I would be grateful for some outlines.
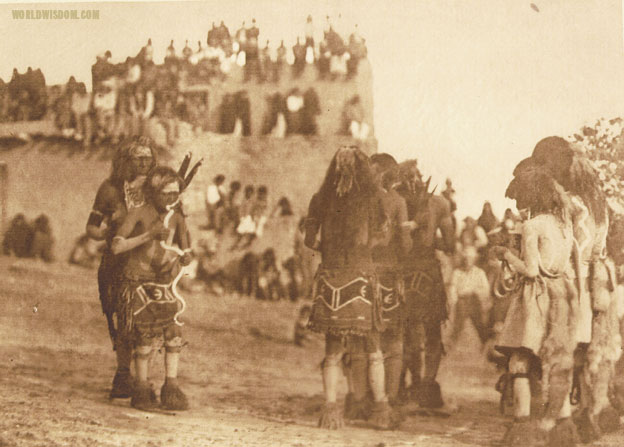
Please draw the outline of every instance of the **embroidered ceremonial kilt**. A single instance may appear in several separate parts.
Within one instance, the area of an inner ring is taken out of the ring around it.
[[[383,269],[378,269],[378,279],[379,297],[381,301],[383,321],[386,329],[401,329],[404,318],[404,311],[403,280],[402,275],[394,271],[390,271]]]
[[[442,321],[448,318],[447,301],[447,297],[440,265],[439,261],[434,256],[434,259],[426,260],[422,260],[409,266],[409,269],[403,274],[404,286],[404,291],[406,299],[406,309],[408,318],[412,321]]]
[[[381,313],[376,276],[371,273],[367,274],[362,272],[331,270],[319,270],[315,279],[313,291],[313,307],[308,326],[312,330],[319,332],[337,335],[366,335],[381,324]]]
[[[182,308],[182,304],[174,295],[170,284],[159,284],[151,282],[145,282],[130,280],[126,278],[122,285],[122,296],[126,306],[126,326],[128,330],[143,337],[157,336],[162,334],[165,328],[175,323],[175,317]]]

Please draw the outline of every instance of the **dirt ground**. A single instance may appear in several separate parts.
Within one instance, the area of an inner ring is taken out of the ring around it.
[[[399,430],[390,432],[375,431],[354,423],[338,433],[315,428],[322,404],[322,386],[319,365],[324,352],[320,337],[305,348],[297,348],[291,341],[298,304],[261,302],[236,296],[216,297],[197,293],[186,295],[189,308],[182,318],[187,346],[182,355],[180,380],[191,401],[191,410],[174,414],[146,413],[131,408],[128,400],[109,401],[107,397],[115,366],[114,357],[97,296],[95,272],[62,264],[48,265],[0,257],[0,447],[17,446],[139,446],[158,447],[181,446],[372,446],[498,446],[508,421],[498,414],[498,395],[493,388],[497,375],[493,367],[486,363],[472,328],[464,331],[464,338],[443,361],[440,378],[446,400],[458,410],[449,418],[425,417],[411,414]],[[164,376],[161,353],[153,358],[151,378],[158,389]],[[623,432],[603,437],[598,446],[619,446],[624,444]]]

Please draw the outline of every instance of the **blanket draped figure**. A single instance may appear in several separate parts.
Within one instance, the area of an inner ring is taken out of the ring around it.
[[[113,236],[123,221],[128,211],[144,204],[143,184],[148,173],[155,165],[154,145],[148,138],[140,137],[120,145],[113,159],[111,175],[99,187],[86,227],[87,234],[93,239],[107,241],[98,271],[98,285],[100,301],[108,323],[109,331],[117,359],[117,368],[110,394],[110,398],[127,398],[131,396],[132,386],[130,371],[132,348],[128,333],[124,329],[123,313],[120,309],[119,288],[122,273],[127,257],[126,255],[114,255],[111,250]]]
[[[131,406],[148,411],[157,405],[156,397],[148,381],[148,361],[155,344],[164,339],[165,357],[165,382],[161,389],[160,399],[162,407],[168,410],[185,410],[189,406],[187,397],[179,387],[177,377],[180,352],[183,345],[181,325],[178,318],[186,306],[183,298],[178,294],[176,286],[183,273],[183,267],[191,263],[191,253],[185,220],[179,206],[179,197],[185,186],[185,181],[172,169],[165,167],[155,167],[148,176],[145,187],[145,205],[129,211],[123,223],[117,231],[112,243],[113,254],[128,253],[128,259],[123,271],[120,299],[123,304],[125,330],[130,334],[134,346],[136,375],[136,384],[132,393]]]
[[[372,257],[372,247],[379,241],[384,241],[387,235],[384,231],[385,218],[379,190],[376,184],[366,155],[356,147],[343,146],[336,153],[331,162],[320,190],[312,197],[305,225],[305,245],[320,252],[322,260],[316,276],[313,295],[314,302],[309,324],[311,329],[326,334],[325,357],[322,363],[322,372],[326,404],[319,422],[320,428],[337,429],[343,426],[343,417],[337,402],[337,389],[346,342],[351,353],[359,358],[368,358],[368,378],[374,401],[369,421],[372,426],[384,429],[391,428],[399,424],[398,416],[389,405],[386,391],[381,336],[385,326],[382,314],[382,305],[376,272]],[[358,394],[367,393],[363,383],[358,389]]]
[[[440,408],[444,406],[441,390],[436,378],[444,350],[442,341],[441,326],[442,322],[447,319],[447,298],[440,263],[436,255],[436,249],[452,254],[455,249],[455,236],[450,205],[444,197],[429,192],[430,179],[424,183],[415,160],[407,160],[400,165],[399,178],[397,190],[406,200],[409,221],[402,224],[411,230],[412,247],[403,264],[403,279],[406,302],[406,316],[404,336],[404,356],[401,383],[401,395],[406,396],[405,381],[406,372],[409,371],[412,379],[412,395],[423,408]],[[439,229],[442,238],[436,237]]]

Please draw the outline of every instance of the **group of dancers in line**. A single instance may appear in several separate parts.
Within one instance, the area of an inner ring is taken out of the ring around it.
[[[311,198],[305,224],[305,245],[321,253],[321,264],[315,276],[309,327],[326,335],[322,375],[326,402],[318,426],[337,430],[348,420],[363,419],[378,429],[394,429],[405,419],[400,409],[406,395],[416,400],[423,409],[439,409],[445,405],[436,378],[443,352],[441,325],[447,318],[447,299],[437,251],[454,253],[455,233],[449,201],[431,192],[414,159],[399,164],[388,154],[367,155],[356,146],[342,146],[335,153],[319,191]],[[503,263],[497,293],[510,296],[511,304],[495,349],[506,357],[507,371],[497,384],[504,400],[512,403],[514,419],[503,440],[510,445],[573,445],[579,439],[586,443],[619,426],[619,412],[624,411],[624,378],[615,373],[621,350],[615,266],[607,251],[610,212],[597,173],[586,158],[562,138],[550,137],[539,142],[531,156],[519,163],[506,193],[526,218],[521,227],[521,249],[494,247],[491,252]],[[179,317],[187,306],[175,287],[193,253],[179,197],[200,167],[201,161],[191,169],[188,155],[178,171],[157,164],[153,141],[141,136],[119,146],[110,177],[100,185],[87,224],[88,236],[108,243],[97,275],[100,297],[117,357],[117,368],[110,397],[131,399],[131,405],[140,409],[188,409],[188,400],[177,382],[178,361],[183,342]],[[154,347],[164,343],[166,378],[158,400],[148,381],[148,360]],[[344,372],[349,388],[343,408],[337,403],[338,384]],[[135,358],[135,380],[130,375],[130,363]],[[411,377],[411,388],[406,388],[407,371]]]
[[[376,154],[369,157],[356,147],[340,147],[331,162],[322,185],[311,200],[305,226],[305,245],[321,253],[321,266],[316,274],[309,328],[326,334],[322,374],[326,402],[318,426],[330,429],[340,428],[346,419],[366,419],[371,426],[382,429],[396,428],[403,420],[400,397],[405,386],[405,374],[408,369],[412,378],[411,396],[424,408],[441,408],[444,404],[436,376],[442,354],[441,324],[446,318],[446,297],[437,250],[453,253],[455,242],[449,203],[442,197],[429,192],[429,181],[424,181],[413,159],[399,164],[388,154]],[[624,408],[624,379],[619,361],[621,353],[620,314],[618,310],[616,265],[607,249],[611,215],[598,175],[586,155],[558,136],[541,139],[530,157],[519,163],[506,193],[523,216],[520,249],[508,246],[493,246],[490,253],[503,264],[495,286],[498,296],[506,295],[511,303],[495,348],[505,359],[506,370],[497,385],[503,403],[512,408],[513,420],[502,439],[506,445],[523,446],[537,445],[568,446],[595,441],[604,433],[618,429]],[[344,370],[349,388],[344,407],[337,405],[338,382]],[[622,251],[621,240],[609,244],[611,250]]]

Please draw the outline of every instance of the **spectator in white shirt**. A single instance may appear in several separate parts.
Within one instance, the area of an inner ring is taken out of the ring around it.
[[[478,253],[474,246],[467,246],[463,248],[460,267],[454,270],[449,289],[450,304],[455,306],[455,315],[453,321],[453,327],[450,339],[451,344],[455,345],[464,327],[464,323],[468,318],[472,322],[483,345],[489,337],[486,321],[486,316],[491,306],[490,295],[490,284],[484,271],[475,264],[478,257]]]

